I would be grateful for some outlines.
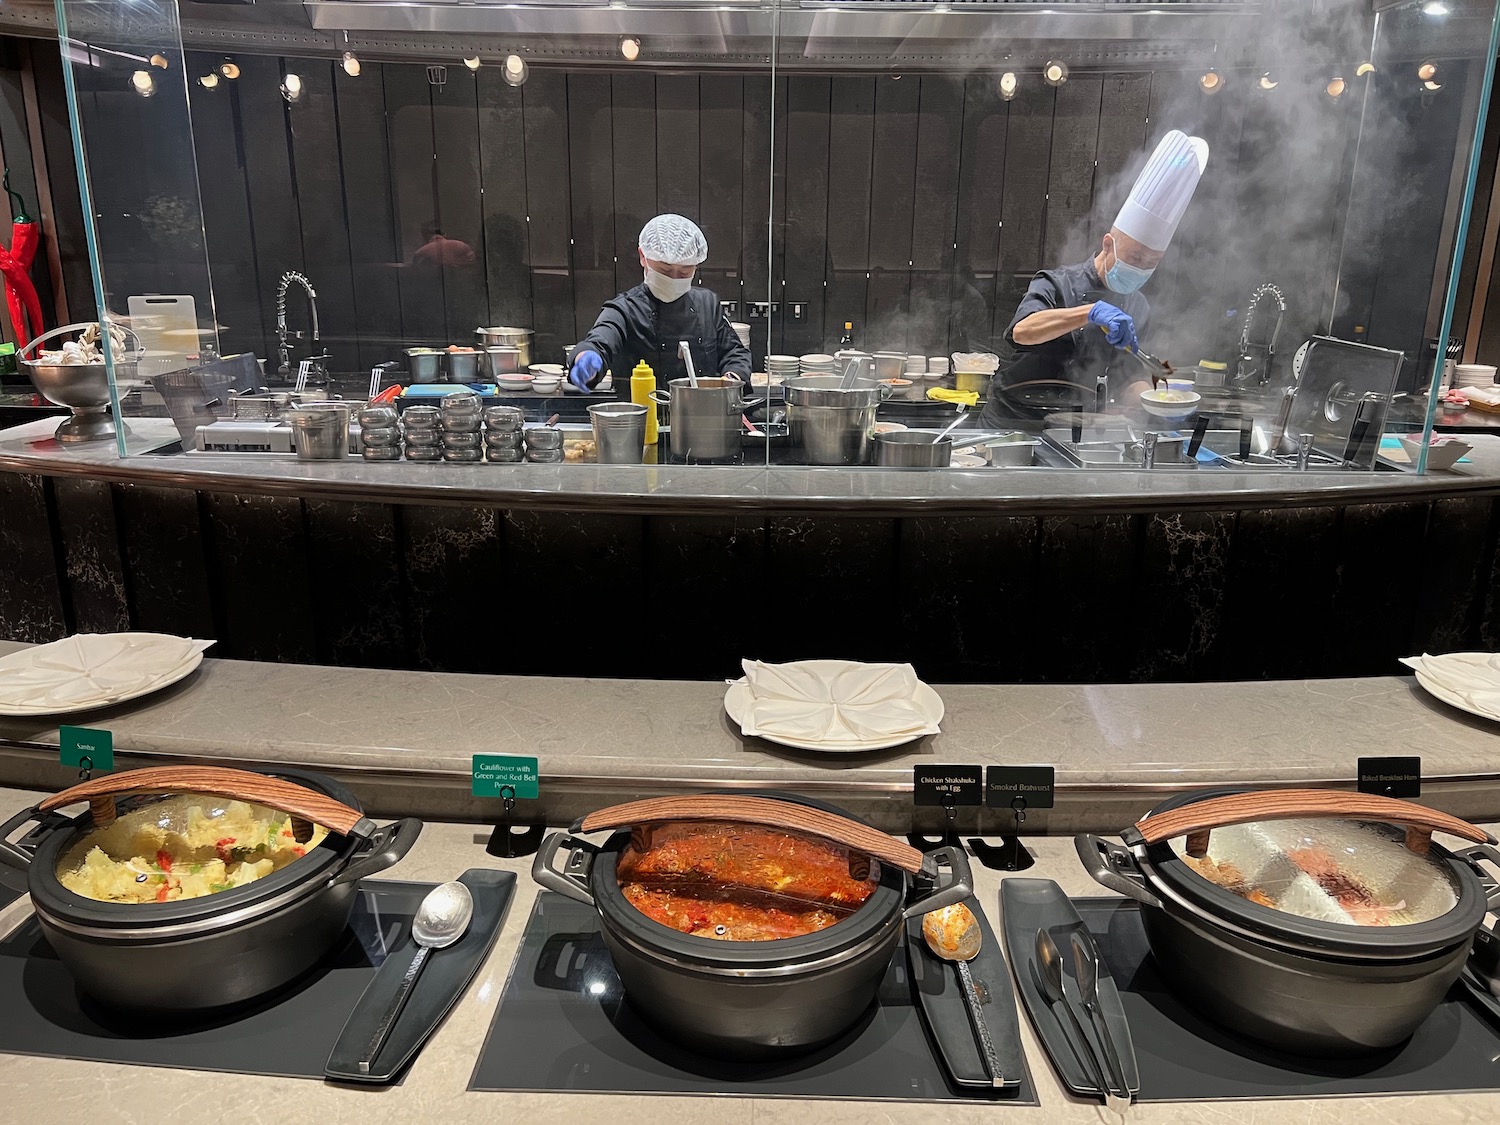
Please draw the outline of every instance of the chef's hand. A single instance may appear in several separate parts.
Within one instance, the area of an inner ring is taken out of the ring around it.
[[[581,390],[586,392],[590,389],[589,382],[603,370],[603,359],[594,351],[581,351],[575,355],[569,375],[569,381]]]
[[[1135,350],[1138,343],[1132,318],[1120,308],[1103,301],[1098,301],[1091,307],[1088,317],[1089,323],[1103,328],[1111,345],[1128,350]]]

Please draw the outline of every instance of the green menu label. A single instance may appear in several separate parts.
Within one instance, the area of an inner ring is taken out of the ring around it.
[[[539,795],[539,781],[538,758],[478,754],[472,756],[472,795],[479,797],[513,797],[519,799],[536,799]]]
[[[114,769],[112,731],[70,726],[61,726],[60,731],[60,761],[65,766],[89,769],[95,771],[110,771]]]

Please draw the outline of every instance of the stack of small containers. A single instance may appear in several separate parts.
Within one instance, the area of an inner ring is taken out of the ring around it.
[[[391,406],[366,406],[359,410],[357,415],[361,434],[362,456],[367,461],[395,461],[401,459],[402,453],[397,411]]]
[[[487,461],[494,462],[518,463],[525,459],[525,450],[523,442],[523,414],[519,408],[507,406],[490,406],[483,409],[484,438]]]
[[[402,412],[401,419],[404,437],[406,460],[415,461],[434,462],[442,459],[442,451],[439,433],[439,409],[432,406],[410,406]]]
[[[444,395],[439,404],[442,448],[442,460],[449,462],[472,463],[482,461],[484,456],[481,440],[481,400],[477,394],[465,391]]]
[[[534,427],[525,433],[526,450],[525,457],[528,462],[553,464],[565,462],[563,446],[563,432],[554,426],[547,424]]]

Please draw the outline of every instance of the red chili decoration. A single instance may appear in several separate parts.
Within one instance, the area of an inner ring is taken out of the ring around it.
[[[23,348],[44,331],[40,302],[29,272],[40,242],[40,224],[27,215],[24,200],[9,185],[9,168],[0,182],[12,200],[13,225],[11,246],[8,251],[0,247],[0,274],[4,279],[7,305],[18,348]]]

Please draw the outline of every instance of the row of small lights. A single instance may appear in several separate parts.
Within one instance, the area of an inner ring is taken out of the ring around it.
[[[198,78],[199,85],[211,90],[218,87],[221,79],[233,81],[240,77],[241,69],[232,57],[227,56],[216,68]],[[521,56],[511,53],[503,62],[502,77],[513,88],[522,85],[529,75],[529,67]],[[1070,70],[1065,62],[1049,59],[1041,71],[1042,80],[1049,86],[1060,87],[1069,80]],[[131,86],[141,97],[152,97],[156,91],[156,83],[151,71],[142,69],[132,73]],[[302,96],[304,85],[300,75],[288,72],[283,79],[279,89],[288,103],[296,103]],[[1226,76],[1211,68],[1198,78],[1199,88],[1207,95],[1219,94],[1227,83]],[[1438,67],[1433,61],[1424,61],[1417,67],[1416,76],[1427,91],[1437,91],[1443,87],[1437,80]],[[1014,71],[1005,71],[998,80],[999,97],[1008,102],[1015,97],[1020,87],[1020,78]],[[623,36],[618,44],[623,58],[632,62],[640,58],[641,46],[639,38]],[[349,77],[358,77],[361,72],[361,62],[352,50],[344,50],[339,64]],[[1348,83],[1342,75],[1335,73],[1325,86],[1325,94],[1335,102],[1345,93]],[[1256,82],[1261,91],[1273,91],[1281,84],[1272,71],[1265,71]],[[1355,69],[1356,78],[1377,72],[1374,64],[1366,60]],[[483,60],[477,55],[463,57],[463,64],[472,71],[480,69]],[[152,67],[166,69],[169,64],[165,56],[159,53],[150,57]]]
[[[215,68],[196,80],[204,89],[215,90],[222,80],[235,81],[241,76],[241,68],[232,56],[227,56]],[[519,54],[510,54],[502,62],[502,76],[509,85],[519,88],[529,77],[529,65]],[[152,97],[156,91],[156,79],[150,70],[141,69],[131,75],[131,88],[142,97]],[[288,72],[280,84],[281,95],[290,103],[298,103],[304,91],[304,84],[299,74]],[[641,55],[641,40],[633,36],[622,36],[618,42],[620,52],[625,61],[636,62]],[[352,49],[345,49],[340,58],[340,66],[349,77],[358,77],[361,73],[361,62]],[[483,64],[479,55],[463,56],[463,63],[470,71],[477,71]],[[150,57],[152,67],[167,69],[169,62],[165,56],[159,53]]]
[[[1060,87],[1069,80],[1070,72],[1066,63],[1050,59],[1042,68],[1041,77],[1048,86]],[[1431,61],[1423,61],[1414,72],[1426,91],[1437,91],[1443,87],[1437,79],[1438,65]],[[1227,77],[1211,67],[1197,81],[1205,95],[1215,95],[1221,92],[1227,84]],[[1016,72],[1008,71],[1001,74],[998,81],[998,89],[1001,99],[1008,102],[1015,97],[1020,87],[1020,79]],[[1325,94],[1335,102],[1347,91],[1348,83],[1342,74],[1335,73],[1324,87]],[[1265,71],[1257,81],[1258,89],[1268,92],[1274,90],[1281,84],[1272,71]],[[1365,61],[1355,69],[1355,77],[1364,77],[1377,71],[1372,62]]]

